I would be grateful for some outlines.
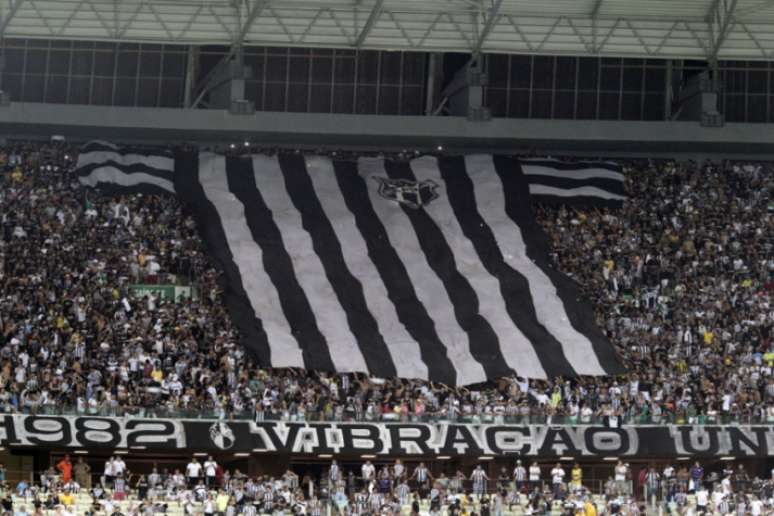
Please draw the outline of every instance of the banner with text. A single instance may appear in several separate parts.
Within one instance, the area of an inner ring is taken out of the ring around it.
[[[523,456],[549,458],[566,456],[589,459],[616,456],[626,457],[717,456],[752,457],[774,456],[774,426],[626,426],[619,428],[596,426],[497,425],[403,423],[352,423],[322,422],[316,423],[191,420],[93,417],[89,416],[33,416],[16,414],[0,416],[0,446],[25,447],[149,450],[177,450],[188,452],[250,452],[347,455],[408,456]]]
[[[129,286],[130,294],[136,298],[142,298],[149,295],[153,295],[163,300],[179,302],[183,299],[191,298],[193,293],[193,289],[189,286],[158,284],[133,284]]]

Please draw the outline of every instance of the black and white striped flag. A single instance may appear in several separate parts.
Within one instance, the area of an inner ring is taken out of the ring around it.
[[[144,150],[119,147],[109,143],[100,141],[92,141],[82,148],[77,161],[77,174],[82,184],[104,190],[139,191],[175,193],[174,182],[174,156],[171,151],[159,150]]]
[[[532,378],[612,374],[622,371],[611,346],[595,324],[591,307],[578,299],[579,294],[571,280],[550,267],[547,241],[531,215],[529,187],[516,159],[486,155],[440,158],[427,156],[407,162],[370,158],[348,161],[298,155],[230,157],[208,153],[181,153],[175,158],[174,191],[196,214],[202,236],[227,277],[226,301],[246,343],[264,365],[336,371],[364,371],[380,377],[399,376],[463,385],[514,374]]]
[[[625,199],[624,178],[620,165],[610,162],[572,162],[547,159],[522,159],[521,166],[529,184],[529,188],[534,200],[538,202],[604,206],[616,208],[621,207]]]

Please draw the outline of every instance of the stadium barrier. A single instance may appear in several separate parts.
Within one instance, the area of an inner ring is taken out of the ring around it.
[[[48,416],[15,414],[0,416],[0,445],[12,448],[41,447],[62,450],[69,448],[159,450],[187,450],[205,452],[230,452],[397,457],[447,456],[451,457],[518,456],[548,458],[596,458],[617,457],[640,458],[669,457],[764,457],[774,455],[774,426],[650,425],[613,427],[589,425],[578,426],[437,423],[369,423],[199,420],[72,416]]]

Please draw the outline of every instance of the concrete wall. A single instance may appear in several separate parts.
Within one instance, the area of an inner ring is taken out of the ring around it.
[[[75,140],[99,138],[123,141],[215,143],[251,141],[256,144],[270,146],[360,148],[392,150],[409,149],[429,150],[441,145],[448,151],[523,151],[535,149],[542,153],[604,154],[612,156],[665,154],[699,156],[729,156],[733,154],[751,157],[770,158],[774,156],[774,124],[729,124],[721,128],[704,128],[693,122],[640,122],[516,119],[494,119],[489,122],[472,122],[456,117],[417,117],[259,112],[252,116],[231,115],[225,111],[13,103],[7,107],[0,107],[0,135],[6,138],[36,138],[59,134]]]

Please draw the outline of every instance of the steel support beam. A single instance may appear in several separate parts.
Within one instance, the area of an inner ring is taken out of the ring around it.
[[[599,13],[604,2],[604,0],[596,0],[590,16],[591,16],[592,19],[597,18],[598,18],[599,14]]]
[[[598,52],[597,39],[597,23],[600,11],[604,0],[596,0],[590,15],[592,27],[592,52],[594,53]]]
[[[186,72],[184,86],[184,99],[183,106],[187,107],[191,105],[194,86],[195,77],[197,73],[198,63],[198,47],[191,44],[188,48],[186,66]]]
[[[382,12],[384,0],[376,0],[376,1],[363,28],[359,34],[355,42],[355,47],[359,48],[362,46]]]
[[[5,36],[5,32],[9,24],[18,11],[20,7],[24,0],[8,0],[8,10],[5,16],[3,16],[0,22],[0,38],[3,38]]]
[[[189,104],[187,103],[185,107],[190,108],[196,108],[212,85],[211,83],[216,76],[222,69],[223,67],[228,65],[228,63],[235,54],[235,49],[233,46],[232,49],[220,59],[218,63],[199,81],[193,91],[191,96],[196,95],[193,101]]]
[[[707,59],[711,64],[717,62],[718,55],[729,34],[734,18],[734,13],[739,0],[712,0],[707,16],[707,22],[712,40],[710,45],[708,45],[708,54]]]
[[[234,39],[233,45],[237,49],[241,49],[245,39],[257,18],[269,2],[269,0],[254,0],[251,9],[248,3],[248,12],[246,17]]]
[[[494,0],[492,6],[489,11],[489,15],[484,26],[481,30],[472,52],[474,59],[477,59],[485,42],[496,22],[499,11],[504,0]]]

